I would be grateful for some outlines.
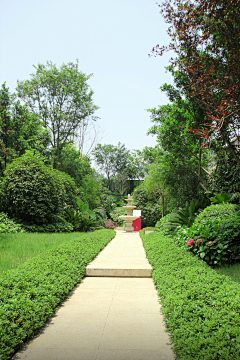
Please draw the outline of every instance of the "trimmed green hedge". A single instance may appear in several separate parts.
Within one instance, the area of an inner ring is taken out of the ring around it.
[[[63,244],[48,251],[43,254],[28,261],[16,269],[6,272],[0,279],[0,359],[5,360],[10,359],[15,352],[44,325],[48,317],[52,315],[57,306],[65,299],[76,284],[80,283],[85,274],[86,265],[96,257],[96,256],[107,244],[115,235],[115,231],[103,229],[90,233],[76,233],[76,240]]]
[[[153,279],[161,299],[162,309],[168,330],[170,334],[174,349],[177,355],[179,360],[204,360],[235,360],[240,359],[240,285],[234,282],[229,278],[223,275],[220,275],[203,261],[198,259],[191,254],[176,246],[173,240],[164,236],[163,234],[156,232],[143,236],[140,231],[147,257],[153,269]]]

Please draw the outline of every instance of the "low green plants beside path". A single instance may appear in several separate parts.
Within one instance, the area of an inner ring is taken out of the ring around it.
[[[0,243],[0,274],[5,271],[16,268],[17,267],[33,257],[39,255],[44,252],[55,246],[57,246],[65,242],[68,242],[77,238],[79,234],[77,233],[19,233],[11,234],[7,233],[5,234],[1,234]]]
[[[142,238],[147,257],[153,269],[152,275],[161,300],[162,308],[166,323],[167,329],[170,333],[172,343],[178,360],[227,360],[240,359],[240,285],[226,276],[219,274],[204,262],[183,249],[177,247],[172,239],[164,236],[161,232],[155,232],[147,235],[143,235],[141,230],[140,235]]]
[[[22,265],[13,270],[9,270],[1,275],[0,282],[0,359],[5,360],[10,359],[14,353],[44,325],[49,316],[51,316],[58,305],[65,299],[76,284],[80,283],[85,274],[86,265],[96,257],[96,256],[107,244],[115,235],[115,231],[104,229],[89,233],[74,233],[75,237],[71,240],[49,250],[27,261]]]

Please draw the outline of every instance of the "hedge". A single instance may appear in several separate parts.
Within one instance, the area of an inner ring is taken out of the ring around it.
[[[210,360],[235,360],[240,359],[240,285],[234,282],[228,276],[220,275],[203,261],[195,257],[189,252],[177,247],[172,239],[166,237],[160,232],[155,232],[144,236],[140,231],[147,257],[153,269],[152,275],[161,300],[163,314],[165,318],[167,331],[169,331],[175,352],[178,360],[189,360],[193,359]]]
[[[16,351],[20,349],[25,342],[35,335],[53,313],[57,306],[65,299],[76,284],[80,283],[85,274],[86,265],[100,252],[115,235],[115,231],[103,229],[90,233],[76,233],[76,240],[62,244],[26,262],[22,265],[15,269],[7,272],[0,278],[0,359],[5,360],[10,359]]]

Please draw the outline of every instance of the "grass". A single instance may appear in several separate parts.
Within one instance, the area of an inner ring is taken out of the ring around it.
[[[0,274],[11,269],[14,269],[28,260],[47,251],[48,250],[63,243],[68,242],[75,239],[78,235],[78,233],[48,233],[50,234],[42,233],[18,233],[14,234],[0,234]]]
[[[229,276],[231,279],[232,280],[240,284],[240,262],[230,265],[225,265],[220,268],[215,269],[216,272],[222,275]]]

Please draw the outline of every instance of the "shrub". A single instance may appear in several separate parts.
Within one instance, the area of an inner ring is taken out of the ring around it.
[[[172,216],[172,214],[167,214],[158,221],[155,226],[156,231],[160,231],[163,232],[164,235],[170,235],[172,233],[173,229],[174,228],[168,227],[169,228],[164,228],[164,225],[169,222]]]
[[[112,221],[113,219],[114,224],[119,226],[123,226],[124,221],[120,218],[118,217],[124,215],[128,214],[127,213],[127,210],[121,207],[117,207],[111,211],[110,214]]]
[[[223,220],[230,216],[234,215],[238,210],[240,208],[237,205],[228,203],[223,203],[225,204],[221,204],[211,205],[205,208],[196,218],[194,222],[194,224],[201,223],[202,221],[209,220],[214,220],[212,221],[219,219],[219,220]]]
[[[7,214],[6,214],[3,212],[1,212],[0,215],[0,233],[12,233],[25,232],[22,226],[13,220],[8,218]]]
[[[220,265],[224,263],[232,262],[240,257],[240,212],[235,211],[239,208],[235,205],[231,204],[220,204],[218,205],[212,205],[208,207],[201,213],[197,216],[191,228],[177,228],[175,236],[175,243],[179,246],[189,250],[212,266]],[[191,239],[195,241],[189,246],[187,246],[187,242]]]
[[[21,227],[27,232],[32,233],[64,233],[64,232],[68,233],[73,231],[73,227],[72,224],[69,223],[63,219],[56,217],[56,220],[51,224],[43,224],[41,225],[35,224],[21,223]]]
[[[89,205],[84,203],[81,199],[77,199],[77,201],[76,205],[77,209],[66,209],[64,216],[66,220],[67,221],[72,224],[74,232],[75,231],[81,231],[85,232],[88,231],[92,231],[98,228],[99,228],[99,222],[100,221],[96,220],[96,213],[89,209]]]
[[[69,206],[73,205],[73,200],[76,195],[76,188],[72,179],[68,175],[52,169],[44,165],[43,161],[36,155],[29,151],[22,156],[14,160],[8,167],[4,173],[4,177],[1,186],[1,201],[3,209],[10,216],[21,220],[25,222],[39,225],[53,223],[55,219],[54,217],[62,212],[65,206]]]
[[[65,299],[76,284],[80,283],[85,274],[86,266],[107,244],[115,235],[115,232],[103,229],[90,234],[82,233],[78,233],[75,240],[61,245],[50,250],[26,262],[15,270],[11,270],[5,273],[0,279],[0,312],[1,316],[0,331],[0,356],[1,360],[9,360],[15,352],[44,325],[48,317],[52,315],[57,306]]]
[[[107,229],[114,229],[114,224],[112,220],[111,219],[107,219],[105,225],[103,226]]]
[[[164,224],[162,228],[162,229],[166,229],[168,228],[174,231],[178,225],[184,225],[188,227],[191,227],[198,213],[208,206],[210,202],[208,198],[203,198],[201,199],[193,199],[189,204],[187,201],[184,209],[179,209],[169,215],[168,220]]]
[[[194,243],[189,248],[190,251],[197,255],[211,266],[220,265],[224,263],[228,263],[240,258],[240,213],[236,213],[235,215],[229,216],[225,219],[218,219],[204,220],[200,223],[195,224],[188,230],[188,238],[194,239]]]
[[[240,325],[240,289],[239,284],[233,282],[227,277],[218,274],[205,263],[197,259],[187,252],[177,247],[172,239],[165,237],[160,233],[156,232],[143,236],[140,231],[147,257],[153,269],[152,275],[161,300],[161,307],[176,355],[179,360],[186,360],[190,359],[199,360],[221,360],[240,359],[240,335],[239,331]]]

